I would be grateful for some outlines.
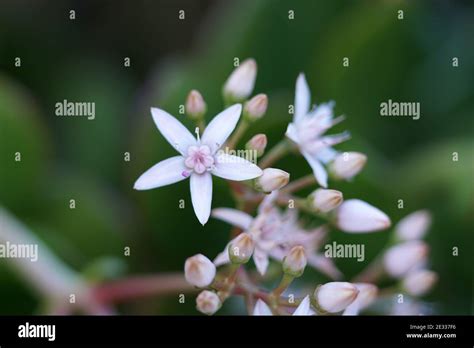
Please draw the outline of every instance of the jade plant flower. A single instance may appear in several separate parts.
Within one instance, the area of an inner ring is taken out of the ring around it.
[[[141,175],[135,183],[134,188],[138,190],[147,190],[175,183],[190,178],[190,187],[192,204],[199,222],[203,225],[207,222],[210,215],[212,198],[212,175],[230,180],[239,181],[253,179],[262,175],[262,170],[254,164],[240,157],[224,153],[223,151],[218,151],[225,142],[234,129],[238,122],[241,114],[242,108],[241,104],[235,104],[220,112],[208,125],[200,138],[198,133],[196,139],[177,119],[165,111],[158,108],[151,108],[153,119],[158,129],[167,141],[179,152],[178,156],[171,157],[156,164]]]
[[[323,187],[327,187],[327,183],[328,175],[323,163],[328,163],[336,157],[337,152],[331,147],[346,140],[350,137],[348,132],[334,135],[322,135],[333,126],[343,120],[343,116],[333,118],[333,111],[334,103],[332,102],[321,104],[311,109],[310,98],[310,91],[307,83],[304,74],[300,74],[297,79],[296,85],[293,122],[289,124],[285,135],[294,142],[311,167],[318,183]]]

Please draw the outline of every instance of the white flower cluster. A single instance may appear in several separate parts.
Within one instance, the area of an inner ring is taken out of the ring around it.
[[[188,258],[185,263],[185,278],[189,283],[202,290],[196,301],[198,311],[209,315],[214,314],[231,295],[245,296],[248,312],[255,315],[320,315],[339,313],[346,315],[356,315],[369,306],[378,298],[379,289],[375,284],[381,273],[400,280],[400,287],[411,296],[419,296],[427,292],[436,280],[436,274],[425,269],[428,248],[421,239],[429,225],[430,217],[427,212],[421,211],[408,216],[397,225],[396,234],[400,242],[387,249],[366,272],[362,272],[361,281],[341,281],[345,277],[330,258],[326,257],[320,250],[332,227],[347,233],[364,233],[386,230],[392,225],[389,217],[379,209],[359,199],[344,200],[342,192],[328,188],[329,180],[350,180],[360,172],[367,162],[367,156],[358,152],[338,152],[332,147],[350,138],[348,132],[334,135],[325,135],[326,131],[343,120],[343,116],[333,117],[334,102],[312,106],[309,87],[303,74],[297,76],[293,120],[287,125],[286,138],[267,151],[267,138],[265,134],[254,134],[245,145],[246,151],[255,151],[259,159],[258,165],[240,157],[223,153],[220,148],[234,149],[250,126],[265,115],[268,104],[268,96],[262,93],[251,98],[257,74],[257,63],[249,58],[233,71],[223,88],[224,101],[229,106],[219,114],[205,127],[206,102],[197,90],[191,91],[186,102],[186,112],[198,125],[203,135],[195,137],[178,120],[161,109],[152,108],[153,121],[164,137],[180,154],[160,162],[149,169],[135,182],[135,189],[142,190],[156,188],[190,178],[190,188],[193,207],[199,222],[204,225],[211,215],[233,226],[232,237],[222,252],[212,261],[202,254]],[[294,279],[302,276],[307,267],[313,268],[335,281],[320,285],[309,295],[291,300],[283,295]],[[311,175],[290,182],[290,173],[270,166],[282,157],[296,151],[305,158],[312,170]],[[211,208],[212,196],[212,175],[232,181],[230,186],[238,208]],[[271,263],[281,264],[281,283],[271,291],[264,291],[259,283],[272,275]],[[295,195],[296,191],[317,184],[321,186],[304,199]],[[306,213],[324,221],[318,228],[301,217]],[[256,273],[245,266],[251,259],[255,265]]]

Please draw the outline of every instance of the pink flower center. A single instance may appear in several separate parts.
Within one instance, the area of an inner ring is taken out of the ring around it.
[[[201,174],[208,170],[210,170],[213,166],[215,161],[213,156],[212,156],[210,148],[206,145],[202,145],[198,146],[190,146],[187,151],[187,156],[185,160],[185,165],[196,173]]]

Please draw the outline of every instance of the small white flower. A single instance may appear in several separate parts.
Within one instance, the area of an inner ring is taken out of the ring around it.
[[[334,103],[321,104],[311,110],[310,91],[307,83],[304,74],[300,74],[297,79],[296,86],[293,122],[289,124],[286,132],[286,136],[298,145],[300,152],[308,162],[312,169],[316,179],[322,187],[327,187],[327,173],[322,163],[328,163],[335,157],[337,153],[331,146],[341,143],[349,138],[349,133],[345,132],[337,135],[323,136],[326,131],[336,124],[342,121],[343,117],[333,118],[333,109]]]
[[[263,94],[258,94],[251,99],[245,103],[244,110],[244,114],[249,120],[254,121],[261,118],[265,113],[267,109],[268,105],[268,99],[267,95]]]
[[[254,218],[246,213],[234,209],[226,208],[217,208],[212,211],[213,217],[229,223],[251,234],[255,244],[255,249],[253,255],[253,260],[259,273],[264,276],[269,264],[269,257],[281,263],[293,246],[300,245],[304,247],[307,259],[307,263],[314,268],[334,279],[338,279],[342,276],[341,272],[337,269],[332,260],[316,252],[319,249],[327,231],[324,227],[311,230],[309,232],[302,229],[297,223],[298,217],[295,209],[289,209],[286,213],[282,214],[272,204],[278,195],[278,191],[273,191],[271,194],[267,195],[258,208],[258,215]],[[229,263],[228,246],[213,260],[216,266]]]
[[[283,187],[288,184],[290,176],[289,173],[279,169],[273,168],[267,168],[263,170],[262,175],[256,179],[255,185],[257,190],[262,191],[268,193],[279,189]]]
[[[189,258],[185,261],[185,277],[188,282],[193,285],[201,288],[210,285],[213,281],[216,274],[216,267],[208,258],[201,254],[197,254]]]
[[[293,316],[310,316],[315,315],[315,312],[311,309],[310,304],[310,299],[307,295],[301,302],[293,313]],[[273,314],[270,308],[265,302],[260,299],[258,299],[254,308],[253,315],[256,316],[272,316]]]
[[[235,101],[242,101],[246,99],[252,92],[254,87],[257,71],[257,65],[254,59],[249,58],[242,62],[231,74],[224,85],[223,92],[225,99]]]
[[[212,315],[219,310],[222,304],[217,294],[211,291],[205,290],[200,293],[196,299],[196,308],[201,312],[208,315]]]
[[[201,94],[196,90],[192,90],[188,95],[187,99],[186,100],[186,113],[192,118],[197,119],[201,117],[205,114],[207,108],[203,98]]]
[[[265,134],[257,134],[254,136],[247,142],[246,147],[247,150],[256,151],[258,157],[262,156],[264,152],[267,145],[267,138]]]
[[[336,225],[342,230],[346,232],[355,233],[379,231],[390,227],[391,222],[388,216],[380,210],[365,202],[357,199],[352,199],[343,202],[338,208],[336,214]]]
[[[254,251],[255,245],[253,240],[250,234],[244,232],[237,236],[229,245],[228,251],[229,255],[229,259],[232,263],[241,264],[248,262],[252,255]]]
[[[421,296],[427,293],[433,286],[438,280],[438,276],[435,272],[427,270],[416,270],[411,272],[404,278],[403,283],[403,287],[410,295],[415,296]]]
[[[340,205],[343,200],[343,196],[342,192],[336,190],[328,189],[320,189],[322,188],[316,190],[309,196],[312,206],[317,212],[326,213],[334,209]]]
[[[329,165],[329,169],[334,178],[348,180],[352,178],[360,172],[365,165],[367,161],[367,155],[357,152],[345,152],[337,155],[333,161]]]
[[[378,293],[378,289],[375,285],[367,283],[356,283],[352,284],[355,285],[359,291],[359,292],[355,300],[347,307],[343,313],[343,315],[358,315],[360,311],[369,306],[376,298]]]
[[[322,311],[330,313],[337,313],[342,311],[348,307],[357,297],[359,291],[356,286],[350,283],[346,282],[331,282],[323,285],[317,288],[314,293],[314,298],[318,306]]]
[[[385,252],[383,261],[386,272],[394,278],[402,277],[414,269],[421,266],[425,262],[429,249],[426,243],[416,240],[401,243],[392,247]]]
[[[138,190],[147,190],[171,184],[190,178],[191,199],[196,216],[202,225],[207,222],[210,214],[212,198],[212,175],[231,180],[239,181],[252,179],[261,175],[262,171],[259,167],[240,157],[217,152],[234,129],[240,117],[242,107],[239,103],[229,107],[217,115],[207,126],[201,138],[196,139],[178,120],[163,110],[156,108],[151,109],[154,121],[159,130],[165,138],[180,154],[160,162],[152,167],[139,177],[134,186]]]
[[[396,225],[395,230],[398,237],[402,240],[410,240],[421,239],[426,233],[431,223],[431,216],[429,212],[425,210],[421,210],[410,214],[405,217]]]
[[[293,247],[288,254],[283,260],[283,265],[282,265],[284,273],[294,277],[298,277],[302,275],[307,264],[307,260],[305,250],[303,246],[299,245]]]

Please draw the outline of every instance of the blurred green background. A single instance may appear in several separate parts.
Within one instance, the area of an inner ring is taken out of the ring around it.
[[[233,67],[233,58],[255,57],[259,66],[255,92],[269,94],[269,113],[246,134],[241,144],[258,132],[266,132],[271,146],[283,136],[290,118],[286,108],[293,102],[296,74],[305,71],[314,102],[336,101],[336,114],[346,114],[346,121],[330,132],[351,130],[352,139],[336,148],[367,153],[370,161],[364,171],[351,183],[330,183],[331,187],[342,190],[346,198],[360,198],[384,210],[395,222],[412,211],[427,208],[435,217],[427,239],[431,248],[430,267],[440,274],[439,283],[427,298],[440,314],[469,314],[473,312],[474,120],[474,9],[471,1],[299,1],[271,0],[221,1],[3,1],[0,5],[0,203],[31,228],[69,265],[80,272],[108,259],[119,275],[181,271],[186,257],[201,252],[212,258],[226,245],[230,226],[213,219],[203,228],[193,214],[187,182],[141,193],[132,189],[135,179],[153,164],[175,153],[155,128],[148,108],[158,106],[181,118],[188,127],[192,125],[177,112],[190,89],[197,88],[208,102],[208,119],[222,109],[221,87]],[[0,314],[34,314],[41,302],[2,258],[0,262]],[[387,233],[349,235],[334,230],[330,238],[339,242],[366,243],[366,264],[340,259],[336,262],[349,278],[361,270],[379,251],[391,236]],[[123,306],[123,313],[158,314],[195,314],[193,300],[179,306],[174,298],[140,300]],[[379,104],[387,100],[421,102],[421,119],[379,117]],[[55,104],[63,100],[96,102],[96,120],[55,116]],[[309,167],[301,157],[290,157],[277,164],[296,178],[309,173]],[[213,207],[233,205],[224,181],[215,178]],[[328,280],[314,271],[305,278],[309,284]],[[123,247],[131,246],[131,256],[123,257]],[[76,210],[69,209],[69,199],[76,199]],[[22,153],[21,164],[13,160],[17,151]],[[69,20],[69,10],[76,10],[76,20]],[[186,209],[178,209],[179,199],[185,199]],[[397,199],[404,199],[404,209],[397,209]],[[343,67],[343,57],[350,58],[350,67]],[[459,247],[459,257],[452,256],[452,247]],[[130,57],[131,67],[124,67],[124,57]],[[185,10],[185,20],[178,19],[179,10]],[[453,151],[459,153],[459,161],[452,162]],[[404,10],[404,20],[398,20],[398,10]],[[21,57],[21,67],[15,67],[15,57]],[[459,59],[459,67],[452,66],[453,56]],[[124,152],[130,152],[131,161],[124,161]],[[287,18],[290,10],[294,11],[294,20]]]

